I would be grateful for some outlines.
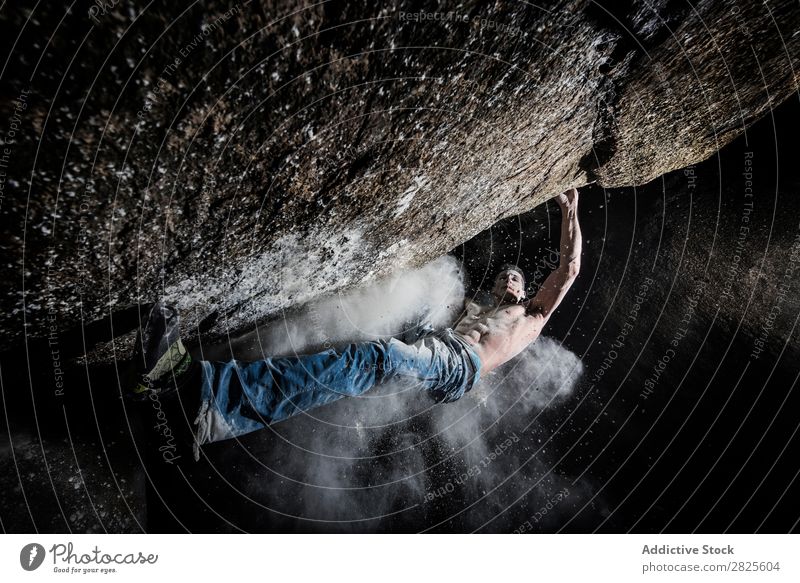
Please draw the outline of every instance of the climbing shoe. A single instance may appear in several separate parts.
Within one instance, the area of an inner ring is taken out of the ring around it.
[[[155,303],[144,326],[137,334],[134,357],[134,364],[136,368],[136,381],[128,396],[134,400],[144,400],[153,392],[161,394],[176,390],[186,383],[188,379],[195,377],[200,364],[193,360],[183,344],[179,335],[179,315],[174,306],[167,305],[160,300]]]

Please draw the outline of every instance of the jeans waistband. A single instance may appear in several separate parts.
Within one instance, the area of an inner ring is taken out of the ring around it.
[[[469,357],[468,359],[476,384],[480,375],[481,363],[480,359],[472,346],[451,328],[447,328],[437,333],[437,336],[451,339],[455,341],[466,350]]]

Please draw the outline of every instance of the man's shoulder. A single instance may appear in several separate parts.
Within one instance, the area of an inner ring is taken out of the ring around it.
[[[538,303],[534,301],[534,298],[530,298],[521,303],[525,308],[525,316],[535,318],[544,317],[544,312],[542,306]]]

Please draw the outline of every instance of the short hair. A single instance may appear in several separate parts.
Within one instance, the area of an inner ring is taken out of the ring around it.
[[[522,286],[524,291],[526,288],[526,277],[524,271],[518,266],[514,264],[506,263],[501,265],[500,269],[496,272],[495,279],[496,279],[498,275],[504,271],[511,270],[518,272],[522,277]]]

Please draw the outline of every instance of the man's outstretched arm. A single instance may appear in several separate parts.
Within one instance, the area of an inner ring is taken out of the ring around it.
[[[578,201],[578,193],[576,189],[570,189],[556,198],[562,213],[562,220],[560,244],[560,260],[558,268],[549,275],[535,297],[528,304],[528,315],[535,317],[541,317],[545,322],[558,306],[571,286],[580,271],[580,259],[582,247],[582,238],[577,215]]]

